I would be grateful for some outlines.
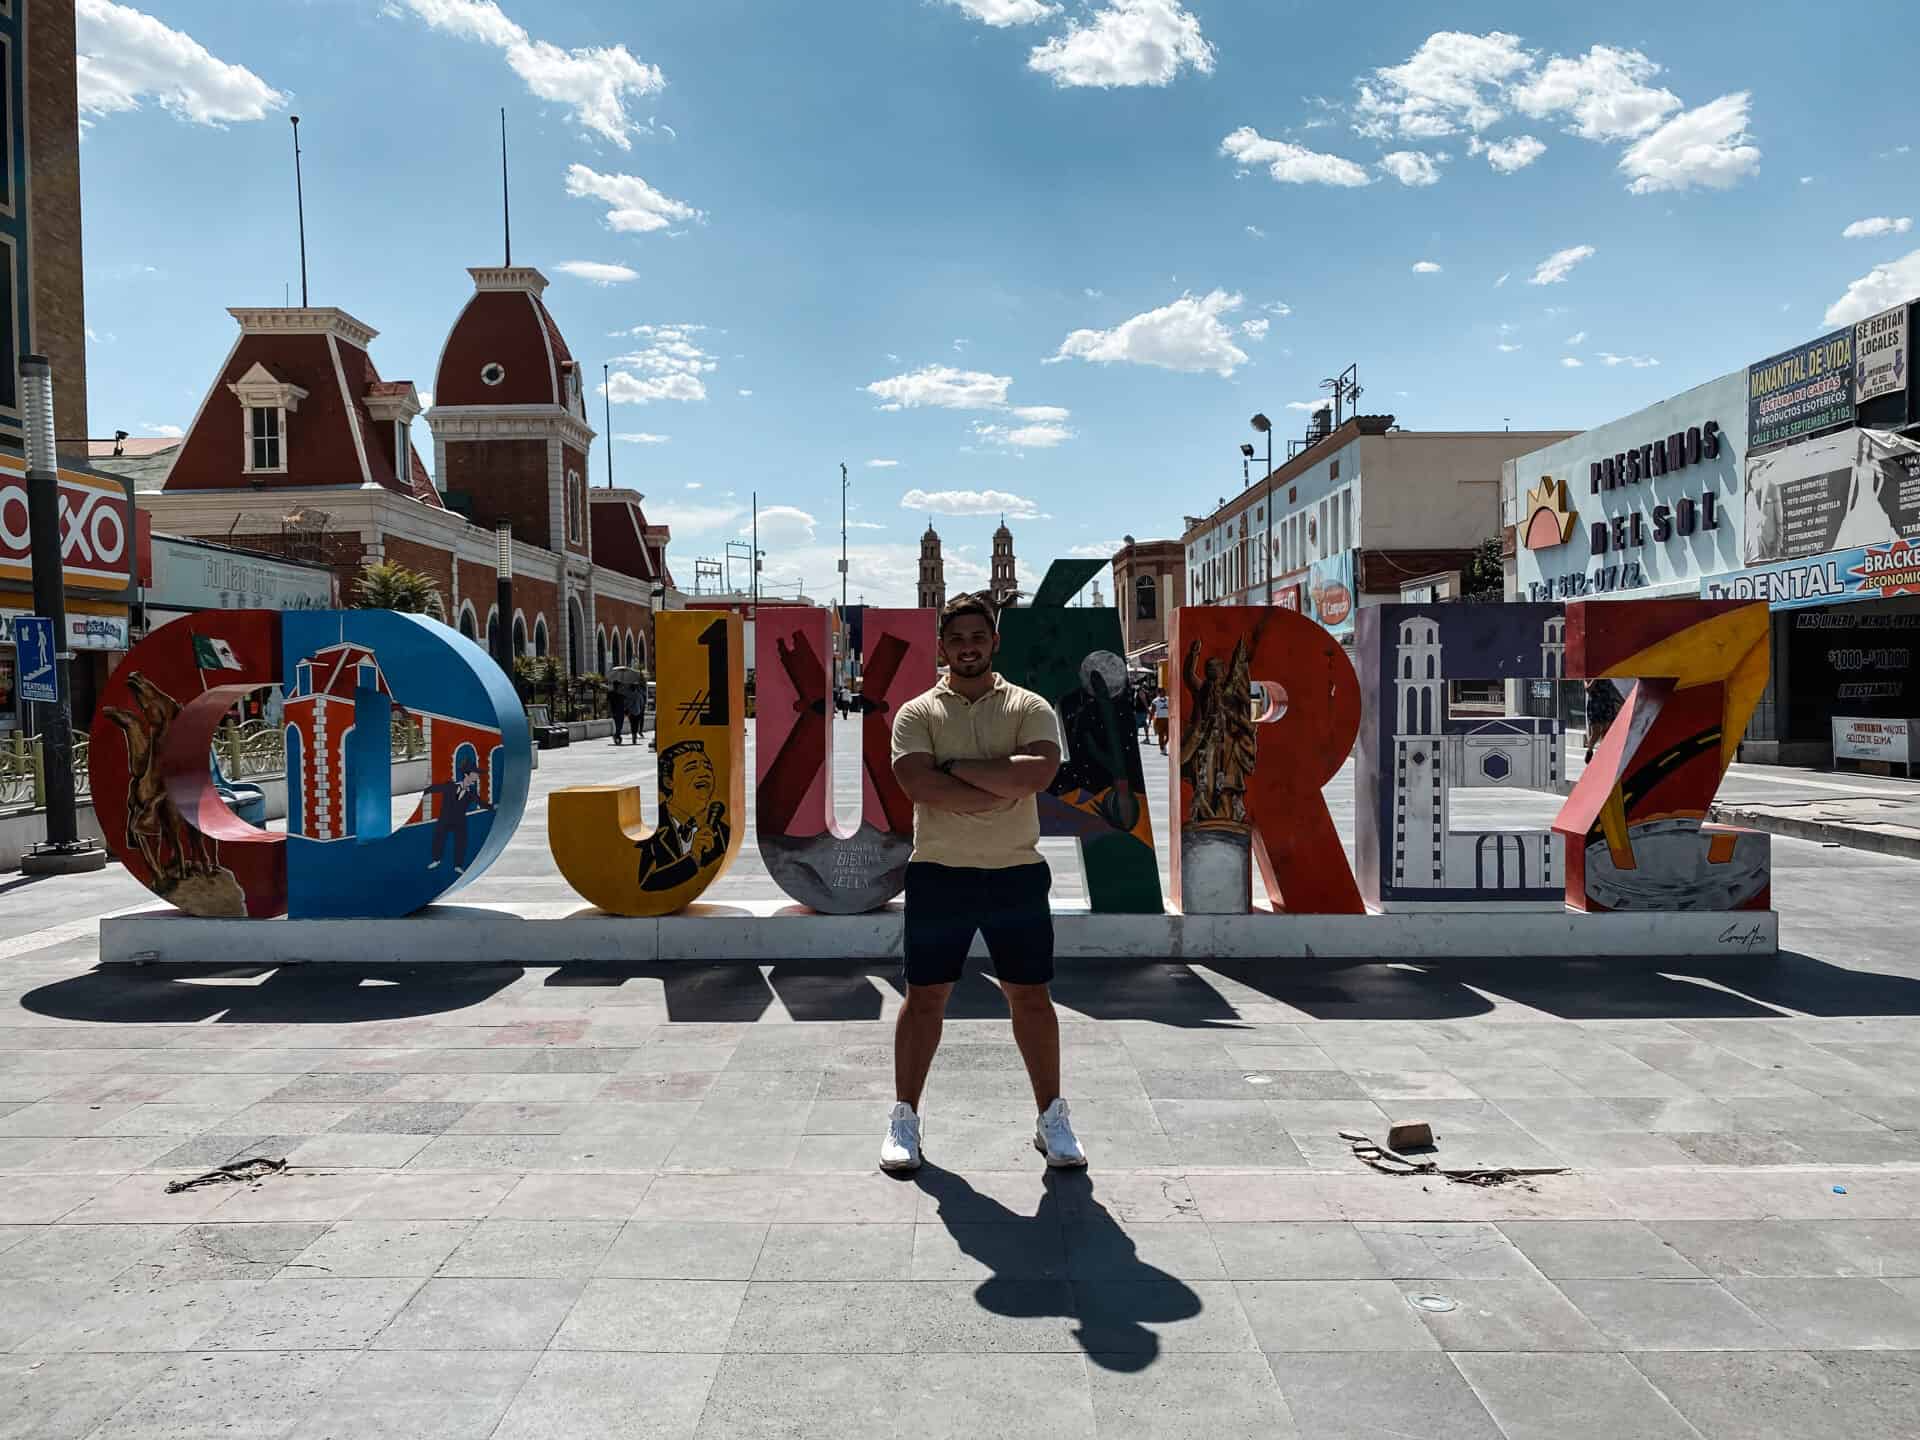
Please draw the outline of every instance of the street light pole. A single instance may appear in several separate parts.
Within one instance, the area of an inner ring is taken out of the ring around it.
[[[56,695],[54,703],[40,706],[40,735],[46,806],[46,841],[21,858],[24,874],[52,874],[103,869],[106,852],[78,835],[72,749],[70,653],[64,602],[64,572],[51,367],[43,355],[20,356],[19,371],[24,427],[29,546],[35,611],[52,624]]]
[[[1256,413],[1251,420],[1252,428],[1266,436],[1266,480],[1265,485],[1266,549],[1263,561],[1266,577],[1266,603],[1270,608],[1274,599],[1273,552],[1272,469],[1272,424],[1264,414]]]
[[[499,519],[496,523],[496,602],[498,613],[498,623],[495,636],[495,658],[509,678],[513,678],[512,599],[512,539],[511,522]]]

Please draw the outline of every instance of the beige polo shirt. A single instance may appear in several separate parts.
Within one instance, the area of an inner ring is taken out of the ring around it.
[[[950,688],[944,675],[935,687],[905,703],[896,714],[892,737],[892,759],[918,753],[930,754],[938,764],[953,759],[1005,759],[1034,741],[1061,745],[1053,708],[1042,696],[1008,682],[996,672],[993,689],[977,701],[970,701]],[[1000,869],[1040,862],[1037,799],[1028,795],[977,813],[959,814],[915,803],[913,861],[958,867]]]

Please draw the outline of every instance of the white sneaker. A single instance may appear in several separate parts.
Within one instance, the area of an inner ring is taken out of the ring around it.
[[[1087,1158],[1071,1127],[1067,1102],[1057,1097],[1037,1119],[1033,1147],[1045,1156],[1048,1166],[1055,1168],[1084,1168],[1087,1164]]]
[[[920,1129],[920,1120],[913,1108],[904,1102],[896,1102],[890,1111],[888,1133],[881,1146],[879,1163],[881,1169],[888,1171],[909,1171],[917,1169],[922,1164]]]

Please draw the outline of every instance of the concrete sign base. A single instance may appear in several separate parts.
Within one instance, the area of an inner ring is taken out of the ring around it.
[[[659,918],[621,917],[573,904],[503,906],[435,905],[402,919],[235,921],[160,910],[101,920],[101,961],[248,966],[289,964],[667,962],[899,961],[902,947],[902,912],[897,903],[867,915],[820,915],[784,901],[741,904],[695,903],[682,912]],[[1315,959],[1405,961],[1444,959],[1643,960],[1658,957],[1764,959],[1778,954],[1778,913],[1625,912],[1449,911],[1353,915],[1097,915],[1076,907],[1055,908],[1056,953],[1068,959],[1183,960]]]

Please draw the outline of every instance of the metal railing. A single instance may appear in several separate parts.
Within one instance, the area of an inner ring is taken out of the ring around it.
[[[261,718],[223,727],[214,739],[213,751],[229,784],[277,778],[285,773],[285,730]],[[0,737],[0,809],[44,808],[46,797],[42,743],[40,737],[17,734]],[[407,715],[395,715],[392,726],[391,755],[395,762],[417,759],[427,754],[422,723]],[[81,732],[74,737],[71,760],[77,799],[90,799],[89,738]]]

